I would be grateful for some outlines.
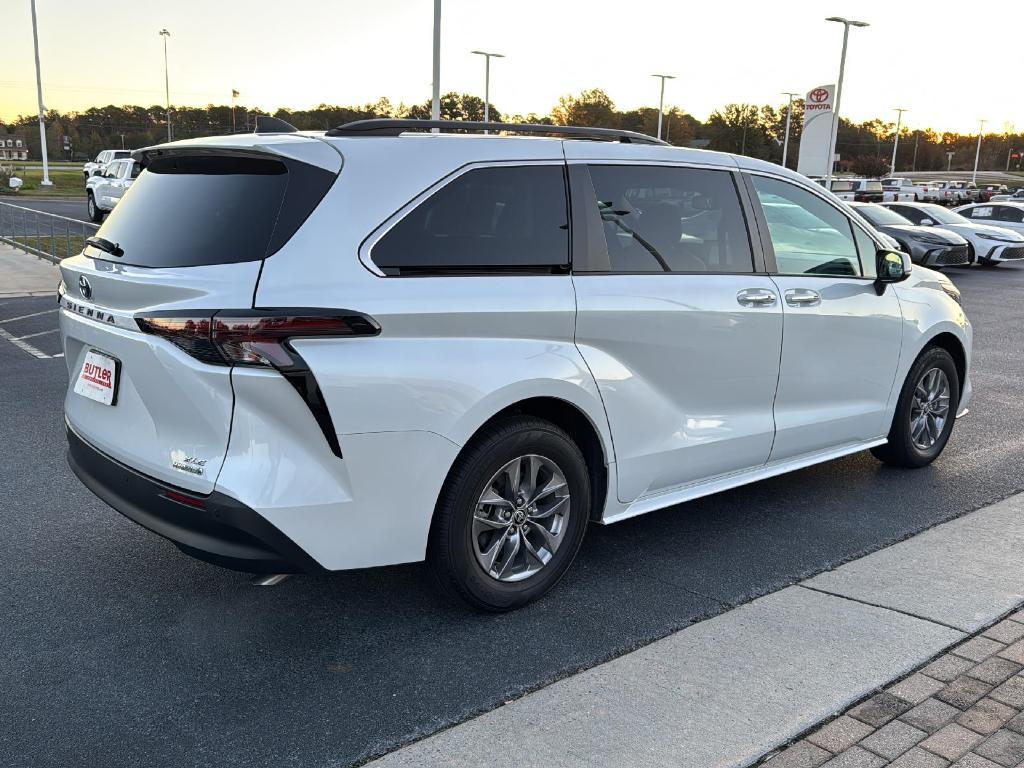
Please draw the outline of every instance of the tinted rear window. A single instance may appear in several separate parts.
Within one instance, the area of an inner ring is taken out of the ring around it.
[[[172,155],[151,160],[98,231],[99,236],[118,244],[125,254],[119,259],[92,248],[88,254],[93,257],[139,266],[160,268],[233,263],[259,260],[278,250],[294,233],[330,187],[334,174],[302,163],[238,155]]]

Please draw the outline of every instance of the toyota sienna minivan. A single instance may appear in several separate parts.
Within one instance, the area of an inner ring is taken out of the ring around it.
[[[607,524],[865,449],[892,466],[922,467],[940,455],[970,398],[971,328],[951,281],[893,251],[862,217],[811,181],[776,165],[745,157],[672,147],[643,134],[571,127],[369,120],[314,134],[288,131],[180,141],[135,152],[144,170],[82,253],[61,262],[60,324],[70,380],[65,407],[70,467],[108,505],[199,559],[253,573],[321,572],[427,560],[445,591],[485,610],[508,610],[540,597],[568,570],[590,523]]]

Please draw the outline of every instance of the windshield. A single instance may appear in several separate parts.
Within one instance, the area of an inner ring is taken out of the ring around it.
[[[859,206],[855,209],[870,222],[873,226],[900,225],[905,225],[913,223],[904,217],[888,209],[878,205],[870,204],[868,205]]]
[[[882,182],[878,181],[867,181],[863,183],[865,191],[872,192],[878,192],[882,191]]]
[[[924,205],[919,208],[923,212],[936,223],[954,225],[967,223],[967,219],[959,214],[937,205]]]
[[[880,183],[885,186],[899,186],[899,183],[903,180],[895,178],[885,178],[887,179],[882,179]]]
[[[843,180],[833,180],[831,188],[833,192],[847,192],[855,190],[854,182]]]

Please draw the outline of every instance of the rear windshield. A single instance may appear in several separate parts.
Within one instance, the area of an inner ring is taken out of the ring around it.
[[[160,268],[235,263],[259,260],[275,252],[291,237],[329,188],[335,174],[302,163],[244,155],[169,155],[151,160],[103,224],[97,235],[119,245],[124,255],[118,258],[90,247],[88,256],[138,266]]]
[[[864,186],[865,191],[872,192],[878,192],[882,191],[882,181],[867,181]]]

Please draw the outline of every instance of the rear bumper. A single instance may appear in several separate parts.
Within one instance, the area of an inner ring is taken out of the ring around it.
[[[187,554],[219,566],[252,573],[310,573],[324,570],[315,560],[257,512],[228,496],[217,492],[201,496],[161,482],[139,473],[104,454],[86,442],[67,426],[68,464],[85,486],[111,507],[133,521],[169,540]],[[202,509],[168,498],[168,494],[188,497],[203,505]]]

